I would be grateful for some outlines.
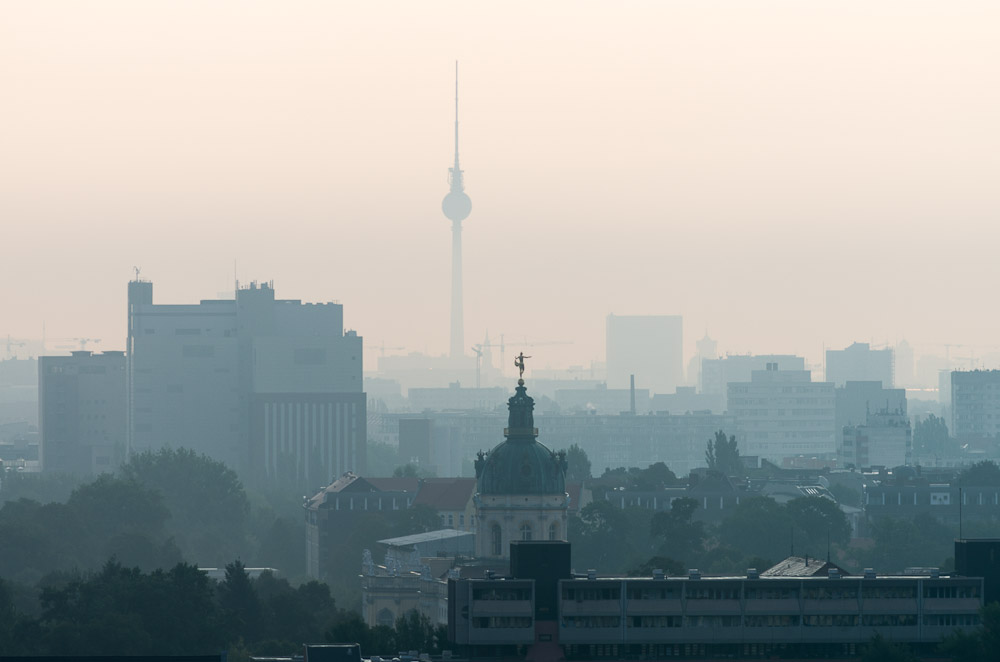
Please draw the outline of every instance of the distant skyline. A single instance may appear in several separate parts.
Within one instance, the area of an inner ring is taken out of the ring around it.
[[[462,167],[476,210],[463,225],[465,338],[468,345],[505,334],[512,356],[518,339],[573,341],[534,352],[536,367],[576,365],[603,357],[607,313],[683,315],[686,357],[707,329],[722,352],[797,353],[821,365],[823,349],[907,339],[920,352],[945,353],[944,342],[996,349],[1000,182],[1000,45],[994,35],[1000,12],[997,2],[698,1],[658,3],[514,2],[495,8],[448,3],[166,2],[14,0],[0,6],[0,76],[5,92],[0,129],[0,337],[74,337],[101,338],[95,349],[124,349],[126,284],[137,265],[154,284],[156,303],[186,303],[232,291],[234,281],[273,280],[278,297],[343,302],[346,326],[365,336],[369,369],[381,343],[443,356],[449,350],[450,228],[440,206],[453,153],[454,61],[462,70]]]

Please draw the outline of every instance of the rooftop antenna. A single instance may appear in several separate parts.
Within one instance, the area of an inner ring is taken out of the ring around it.
[[[135,280],[138,282],[140,280],[140,276],[141,268],[137,266],[134,266],[133,269],[135,273]]]

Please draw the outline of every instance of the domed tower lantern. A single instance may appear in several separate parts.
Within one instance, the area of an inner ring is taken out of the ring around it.
[[[522,371],[514,396],[508,400],[508,425],[504,432],[505,440],[488,452],[479,451],[476,462],[477,492],[474,498],[477,514],[477,557],[508,559],[511,540],[566,540],[568,499],[565,485],[566,459],[564,451],[554,452],[537,441],[538,431],[533,422],[534,401],[526,392],[523,377],[523,358],[523,353],[515,363]]]

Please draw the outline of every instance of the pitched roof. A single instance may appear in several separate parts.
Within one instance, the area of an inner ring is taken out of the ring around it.
[[[791,556],[761,573],[761,577],[802,577],[827,576],[831,568],[838,570],[841,576],[851,575],[848,572],[834,563],[815,558]]]
[[[476,491],[476,478],[429,478],[423,480],[416,496],[413,501],[414,505],[426,505],[439,510],[464,510]]]
[[[420,481],[416,478],[386,477],[382,478],[367,478],[366,480],[374,487],[376,491],[391,492],[418,492]]]
[[[452,529],[441,529],[427,532],[376,541],[391,547],[406,547],[428,542],[464,537],[475,535],[470,532],[461,531]]]

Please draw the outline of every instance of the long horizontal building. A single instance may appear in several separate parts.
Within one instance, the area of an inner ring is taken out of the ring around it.
[[[567,659],[624,658],[657,659],[676,657],[854,656],[876,633],[894,641],[931,646],[956,629],[978,626],[984,586],[982,577],[928,575],[924,576],[879,576],[867,570],[864,576],[843,576],[835,566],[825,577],[766,576],[749,570],[745,577],[706,577],[694,570],[682,578],[666,577],[660,571],[647,578],[599,577],[592,570],[586,576],[573,576],[569,568],[569,549],[541,548],[561,543],[513,543],[510,578],[452,580],[449,590],[449,635],[473,659],[508,656],[519,647],[539,647],[533,659],[546,659],[545,649],[559,643]],[[526,551],[524,545],[538,546]]]

